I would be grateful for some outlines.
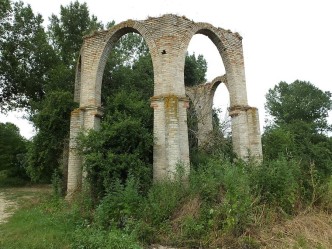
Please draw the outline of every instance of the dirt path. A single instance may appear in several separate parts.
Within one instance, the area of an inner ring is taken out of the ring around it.
[[[0,224],[4,223],[14,212],[17,205],[17,203],[13,201],[9,200],[5,197],[5,193],[4,192],[0,192]]]
[[[16,209],[22,201],[36,196],[37,195],[43,193],[50,193],[51,189],[49,185],[47,186],[35,186],[31,187],[9,188],[0,188],[0,224],[1,224],[7,221],[10,216],[14,213]]]

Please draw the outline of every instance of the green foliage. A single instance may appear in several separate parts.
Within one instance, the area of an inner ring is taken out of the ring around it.
[[[139,92],[129,92],[121,91],[108,98],[108,104],[106,105],[104,117],[99,131],[90,131],[86,136],[82,136],[81,141],[82,152],[85,158],[85,166],[88,173],[88,177],[93,185],[93,191],[97,196],[112,186],[112,182],[116,179],[120,179],[123,184],[130,174],[136,177],[139,181],[140,186],[145,189],[150,185],[152,174],[152,144],[151,123],[148,122],[152,119],[152,112],[146,101],[142,100]]]
[[[10,0],[3,0],[1,5],[0,8],[0,36],[1,38],[5,30],[7,22],[11,12],[11,4]]]
[[[182,198],[186,195],[186,191],[184,187],[183,183],[175,181],[165,181],[165,182],[158,184],[153,185],[148,194],[146,201],[143,205],[143,210],[141,210],[143,215],[144,219],[151,223],[153,225],[158,226],[162,226],[164,222],[168,221],[173,213],[180,203]]]
[[[203,55],[198,55],[197,59],[195,54],[194,52],[191,56],[187,53],[185,60],[184,77],[184,81],[186,86],[192,86],[200,84],[205,82],[206,80],[207,63]]]
[[[51,180],[53,192],[54,196],[58,198],[62,196],[63,196],[64,191],[62,181],[62,176],[60,172],[57,169],[53,172]]]
[[[226,192],[224,198],[224,202],[222,207],[224,214],[221,215],[226,217],[223,223],[223,229],[231,232],[238,235],[242,234],[247,226],[252,222],[250,217],[253,198],[250,192],[251,190],[249,186],[250,180],[249,182],[248,173],[243,165],[239,163],[236,165],[229,165],[225,170],[224,176],[222,181],[223,183],[223,187]]]
[[[301,169],[303,174],[307,175],[310,170],[311,165],[314,164],[317,170],[318,177],[324,182],[332,173],[332,153],[331,138],[324,133],[330,130],[331,126],[327,122],[328,111],[332,109],[332,102],[331,93],[321,91],[309,82],[296,81],[290,84],[282,82],[268,92],[267,97],[266,109],[273,117],[273,123],[267,127],[262,138],[264,157],[267,160],[277,160],[282,156],[290,159],[292,158],[301,161]],[[306,177],[305,182],[310,182],[310,177]]]
[[[99,230],[91,228],[86,228],[81,230],[80,230],[75,234],[74,241],[72,244],[72,248],[96,249],[141,249],[142,247],[136,242],[136,238],[132,235],[129,235],[119,230],[111,230],[108,232],[103,230]]]
[[[107,193],[101,201],[96,210],[94,218],[97,225],[103,228],[123,228],[129,225],[133,221],[134,217],[138,217],[138,211],[137,207],[140,206],[142,199],[141,195],[139,193],[137,184],[134,179],[129,177],[124,186],[119,180],[115,180],[112,187],[109,189]]]
[[[187,116],[188,134],[189,150],[190,154],[191,162],[193,162],[192,159],[194,158],[198,151],[198,140],[197,136],[198,128],[198,119],[197,114],[193,105],[192,100],[189,100],[189,107],[187,110]]]
[[[69,135],[69,124],[70,112],[74,107],[72,93],[74,89],[75,67],[81,45],[83,41],[83,36],[97,29],[101,29],[103,25],[97,21],[96,16],[90,16],[86,3],[81,4],[77,1],[66,6],[61,6],[60,16],[52,15],[48,32],[45,31],[42,25],[43,20],[41,16],[33,13],[30,5],[26,6],[21,2],[12,3],[5,1],[5,5],[1,4],[0,43],[1,48],[0,59],[0,107],[2,112],[21,107],[27,108],[30,117],[37,129],[38,133],[29,147],[28,168],[29,175],[36,181],[50,181],[53,171],[61,166],[59,162]]]
[[[207,142],[204,144],[200,144],[200,147],[198,147],[198,118],[193,106],[192,102],[190,102],[189,108],[187,111],[188,137],[189,139],[189,148],[191,164],[194,169],[198,167],[201,162],[203,162],[212,155],[216,155],[228,158],[232,161],[236,158],[236,154],[233,150],[232,144],[232,140],[230,134],[228,133],[229,123],[228,121],[220,122],[218,115],[221,111],[217,109],[212,109],[212,115],[213,129],[207,136]]]
[[[141,57],[150,57],[148,47],[143,38],[143,37],[135,33],[129,33],[122,36],[119,40],[115,45],[111,52],[110,56],[110,60],[111,68],[115,69],[118,65],[131,67],[141,59]],[[152,69],[152,64],[146,68],[148,69]]]
[[[302,122],[298,122],[287,125],[280,125],[282,126],[267,129],[263,136],[263,148],[264,156],[266,161],[277,160],[283,156],[289,159],[295,159],[300,162],[301,169],[304,175],[308,175],[311,163],[315,165],[317,172],[319,178],[323,181],[329,177],[332,173],[332,149],[331,138],[319,133],[315,132],[311,125]],[[309,177],[305,178],[309,180]]]
[[[298,80],[288,85],[286,82],[281,82],[272,89],[271,88],[266,96],[267,101],[266,104],[266,109],[270,115],[272,115],[276,124],[280,124],[284,123],[289,124],[293,122],[300,121],[307,123],[314,124],[316,129],[321,130],[329,129],[326,118],[328,117],[328,113],[332,108],[332,97],[331,92],[324,92],[319,89],[309,82],[301,81]]]
[[[331,212],[332,210],[332,176],[330,176],[328,180],[323,184],[320,185],[320,189],[319,202],[322,207],[329,212]]]
[[[105,103],[107,98],[112,95],[121,90],[131,92],[139,92],[142,99],[148,100],[153,94],[153,70],[151,56],[148,54],[140,56],[137,60],[134,57],[131,61],[130,57],[128,57],[124,60],[121,57],[120,59],[116,56],[110,58],[107,64],[104,72],[102,90],[102,102]],[[117,64],[118,60],[122,61],[123,60],[123,64]]]
[[[262,137],[263,143],[263,152],[264,158],[268,160],[275,159],[279,158],[279,157],[284,155],[290,158],[294,156],[293,154],[296,150],[295,137],[293,133],[289,130],[288,131],[287,127],[282,126],[278,128],[274,128],[268,127],[266,128]]]
[[[94,221],[98,227],[113,227],[131,233],[135,233],[143,241],[152,243],[158,240],[157,234],[172,233],[171,224],[176,221],[181,229],[181,233],[172,235],[174,240],[193,241],[198,241],[216,231],[240,235],[250,223],[254,196],[250,187],[250,171],[246,168],[250,166],[240,162],[233,166],[229,161],[215,158],[200,167],[196,172],[192,172],[189,183],[185,184],[177,177],[173,180],[154,184],[150,189],[147,195],[140,193],[139,187],[131,177],[126,184],[115,183],[96,209]],[[187,201],[194,197],[198,200],[188,214],[185,209]]]
[[[64,147],[64,139],[67,135],[69,131],[69,119],[71,110],[73,109],[75,105],[72,94],[64,91],[53,91],[42,101],[40,111],[33,116],[33,121],[38,130],[37,135],[33,138],[28,151],[28,159],[27,172],[33,181],[38,181],[49,182],[54,171],[54,170],[59,168],[60,156],[62,154]]]
[[[253,166],[239,162],[234,165],[227,160],[216,157],[199,166],[198,170],[191,175],[191,189],[196,193],[206,202],[205,211],[203,208],[202,213],[207,224],[211,229],[220,230],[237,234],[241,234],[245,228],[250,222],[250,218],[251,206],[254,198],[251,192],[250,185],[250,173],[246,168]]]
[[[260,242],[255,240],[255,234],[261,228],[273,221],[269,215],[277,216],[278,224],[285,215],[289,218],[294,214],[308,207],[303,193],[304,189],[303,181],[306,177],[301,170],[300,162],[293,160],[281,159],[259,165],[252,162],[247,163],[240,161],[231,163],[228,159],[216,156],[212,156],[195,170],[192,171],[188,182],[182,182],[180,173],[171,181],[167,181],[152,185],[147,194],[142,192],[137,180],[130,175],[124,183],[118,180],[114,181],[96,207],[91,204],[91,199],[86,193],[73,201],[70,206],[58,198],[48,199],[36,208],[34,207],[21,211],[11,219],[9,225],[0,225],[0,230],[4,236],[0,241],[0,245],[6,248],[16,248],[24,243],[29,247],[46,248],[46,246],[60,248],[58,243],[76,248],[142,248],[155,243],[172,245],[176,247],[190,247],[217,248],[228,247],[259,248]],[[312,197],[316,196],[324,209],[329,210],[331,183],[322,185],[315,177],[314,168],[312,168]],[[32,234],[26,232],[30,227],[34,227]],[[13,242],[16,233],[21,239]],[[326,193],[320,198],[322,192]],[[24,224],[28,221],[29,225]]]
[[[22,107],[29,108],[29,100],[40,101],[44,95],[44,88],[49,78],[49,70],[57,60],[54,52],[52,48],[48,43],[47,36],[42,26],[43,18],[39,15],[34,15],[30,6],[24,6],[22,2],[16,2],[11,4],[12,11],[6,12],[7,17],[1,20],[1,27],[4,27],[0,34],[0,44],[1,48],[0,59],[0,107],[2,112],[18,107]],[[5,1],[6,5],[3,7],[8,8],[8,2]]]
[[[67,6],[60,6],[60,15],[59,17],[53,14],[50,19],[50,24],[48,28],[51,42],[57,53],[60,57],[62,61],[66,66],[71,68],[75,68],[76,61],[83,41],[83,36],[88,34],[92,32],[103,28],[102,23],[98,22],[97,17],[93,16],[95,15],[90,16],[88,8],[86,3],[81,4],[78,1],[72,2]]]
[[[294,160],[288,161],[284,158],[279,159],[274,161],[270,161],[269,163],[264,163],[256,167],[252,176],[251,184],[256,188],[257,194],[263,202],[268,203],[269,205],[282,208],[286,213],[292,213],[294,210],[296,202],[298,202],[301,197],[301,182],[300,178],[301,172],[300,163]]]
[[[26,154],[28,142],[20,135],[18,127],[11,123],[0,123],[0,138],[1,136],[0,145],[0,177],[1,185],[4,185],[6,181],[8,184],[13,182],[16,186],[15,181],[18,183],[28,180],[28,178],[25,172],[26,160]],[[14,180],[8,180],[12,178]]]

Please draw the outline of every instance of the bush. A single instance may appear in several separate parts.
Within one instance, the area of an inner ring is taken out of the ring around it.
[[[149,122],[152,118],[152,112],[146,102],[138,91],[128,92],[122,90],[107,99],[105,114],[101,123],[101,129],[98,131],[91,130],[86,134],[81,134],[79,140],[81,153],[84,158],[84,166],[88,175],[88,179],[92,186],[92,191],[97,200],[102,198],[108,189],[112,187],[113,182],[118,179],[124,185],[129,175],[134,176],[139,185],[142,190],[147,192],[152,183],[152,151],[153,140],[152,127]]]
[[[143,220],[146,220],[155,226],[160,226],[164,222],[170,219],[172,215],[181,202],[182,198],[187,195],[187,191],[185,186],[183,183],[176,181],[166,181],[161,183],[157,183],[152,186],[147,196],[140,212],[142,215]]]
[[[82,229],[76,230],[74,237],[74,241],[72,245],[73,248],[92,249],[141,249],[142,247],[136,242],[136,238],[123,232],[119,230],[113,229],[109,231],[101,230],[93,228],[86,228]]]
[[[257,194],[263,202],[268,204],[272,207],[278,207],[282,208],[286,212],[291,214],[294,210],[295,204],[300,198],[300,186],[300,166],[298,161],[292,160],[289,161],[284,158],[280,159],[266,162],[255,168],[252,175],[251,183]]]
[[[94,216],[95,222],[100,228],[124,228],[127,226],[137,217],[138,213],[137,207],[141,205],[142,199],[138,191],[138,187],[136,181],[132,178],[128,178],[128,179],[125,185],[121,184],[119,180],[117,180],[113,183],[113,187],[112,187],[101,201],[97,208]]]

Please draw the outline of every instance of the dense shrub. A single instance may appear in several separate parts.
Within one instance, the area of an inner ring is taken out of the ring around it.
[[[285,212],[291,213],[295,206],[296,201],[298,201],[301,195],[300,190],[301,185],[300,184],[300,172],[301,174],[299,162],[292,160],[289,161],[284,158],[281,158],[278,160],[266,162],[258,166],[253,170],[251,182],[252,187],[257,191],[257,196],[259,196],[261,201],[268,204],[272,207],[278,207],[282,208]]]

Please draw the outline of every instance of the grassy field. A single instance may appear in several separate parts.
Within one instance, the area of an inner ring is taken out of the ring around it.
[[[53,197],[50,187],[40,186],[28,188],[10,188],[0,189],[0,193],[10,204],[6,211],[14,212],[8,220],[0,225],[0,249],[36,249],[97,248],[132,249],[148,248],[147,244],[143,247],[135,238],[119,230],[110,230],[106,231],[93,226],[88,214],[82,212],[84,203],[76,203],[69,205],[62,199]],[[224,243],[225,247],[218,248],[269,248],[327,249],[332,248],[332,216],[324,212],[312,210],[287,218],[281,218],[275,213],[267,212],[263,207],[256,215],[256,220],[253,225],[237,238],[237,246],[231,246],[232,243],[227,243],[227,239],[234,239],[227,236],[216,237],[214,243]],[[181,204],[171,216],[168,224],[173,224],[173,229],[178,229],[178,233],[183,233],[184,226],[176,227],[180,220],[189,215],[195,216],[196,209],[201,205],[200,200],[195,198]],[[154,235],[160,238],[164,237],[164,241],[160,240],[160,244],[170,243],[173,239],[165,233]],[[203,245],[199,247],[182,245],[182,248],[207,248]],[[267,215],[271,217],[262,217]]]
[[[71,233],[75,228],[75,224],[69,222],[68,217],[63,206],[60,203],[56,204],[50,195],[51,191],[50,187],[40,186],[39,187],[23,188],[8,188],[0,190],[6,201],[10,201],[11,205],[6,208],[5,212],[15,212],[12,216],[8,218],[8,221],[0,225],[0,248],[6,249],[31,248],[70,248],[71,238]]]

